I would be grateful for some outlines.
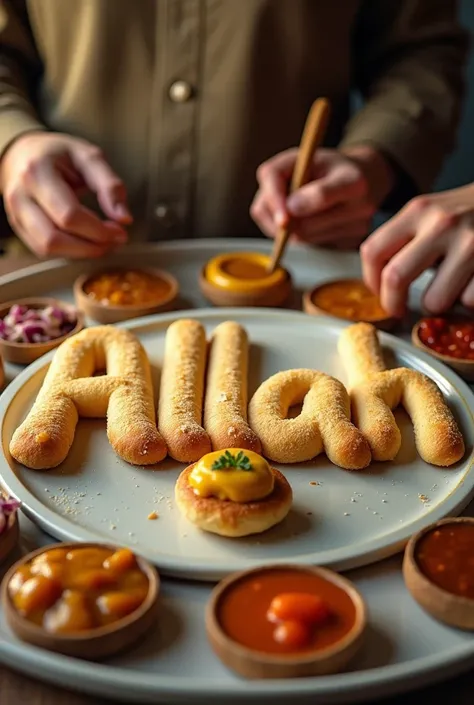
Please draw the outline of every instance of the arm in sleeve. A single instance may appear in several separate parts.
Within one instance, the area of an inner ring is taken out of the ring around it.
[[[444,159],[454,147],[464,91],[464,70],[468,47],[467,35],[457,22],[457,0],[364,0],[354,35],[354,82],[365,100],[365,106],[349,121],[341,146],[369,144],[386,156],[394,166],[399,179],[386,207],[397,208],[416,193],[428,191],[441,168]]]
[[[0,157],[9,144],[22,134],[33,130],[46,129],[39,119],[33,106],[32,99],[32,85],[39,74],[41,67],[29,26],[25,2],[21,0],[3,0],[0,4]]]

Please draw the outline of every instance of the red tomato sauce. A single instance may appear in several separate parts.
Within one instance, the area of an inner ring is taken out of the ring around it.
[[[430,531],[420,539],[415,554],[415,559],[422,573],[432,582],[439,587],[452,594],[468,598],[474,600],[474,524],[458,523],[453,522],[441,525],[437,528]]]
[[[217,618],[225,634],[238,643],[248,648],[265,653],[280,654],[312,652],[328,648],[343,639],[354,627],[356,619],[356,608],[351,598],[346,591],[321,577],[307,572],[282,568],[244,576],[240,581],[231,585],[222,595],[217,606]],[[294,621],[276,623],[269,612],[273,599],[289,593],[301,593],[303,598],[308,595],[317,596],[327,608],[328,617],[313,625],[307,625],[300,620],[295,623],[310,628],[307,632],[308,638],[296,646],[296,640],[284,641],[279,638],[283,625],[295,626]]]
[[[474,321],[462,319],[456,320],[450,320],[439,317],[427,318],[421,320],[418,334],[422,343],[439,354],[459,359],[467,359],[474,360]]]

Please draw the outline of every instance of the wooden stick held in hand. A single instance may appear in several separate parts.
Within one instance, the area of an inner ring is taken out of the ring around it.
[[[290,187],[290,194],[305,184],[308,180],[313,155],[323,141],[329,119],[330,106],[328,99],[320,98],[313,103],[308,116],[302,136]],[[270,274],[277,268],[282,257],[291,231],[291,222],[288,225],[280,229],[277,235],[268,272]]]

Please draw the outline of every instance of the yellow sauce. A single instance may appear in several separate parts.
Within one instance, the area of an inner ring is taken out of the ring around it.
[[[216,287],[226,291],[239,292],[264,291],[284,283],[289,276],[283,268],[278,268],[271,274],[267,273],[271,258],[265,254],[253,252],[238,253],[228,253],[217,256],[208,262],[205,269],[205,278]]]
[[[268,271],[266,267],[259,263],[249,258],[235,257],[224,262],[222,268],[226,273],[235,278],[249,280],[256,280],[266,278],[268,275]]]
[[[189,477],[189,483],[199,497],[215,497],[219,499],[242,503],[259,500],[272,493],[274,485],[274,478],[269,465],[261,456],[251,451],[231,448],[210,453],[204,456],[194,466]],[[243,464],[247,469],[240,467],[233,467],[228,461],[230,455],[234,459],[238,458],[240,452],[242,459],[247,459]],[[224,465],[220,469],[216,469],[216,464]]]

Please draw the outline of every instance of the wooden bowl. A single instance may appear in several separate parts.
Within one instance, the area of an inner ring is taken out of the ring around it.
[[[381,318],[368,320],[360,318],[344,318],[318,306],[314,302],[314,296],[317,291],[329,284],[346,283],[360,284],[362,280],[351,278],[349,279],[341,279],[322,282],[310,290],[305,292],[303,296],[303,308],[304,312],[310,315],[317,316],[321,315],[326,316],[330,316],[339,320],[349,321],[353,323],[362,322],[367,322],[382,330],[390,330],[395,324],[397,320],[392,317],[387,315]]]
[[[444,363],[458,373],[460,376],[469,381],[474,381],[474,360],[457,359],[437,352],[423,343],[419,335],[421,321],[418,321],[412,329],[411,338],[413,345]]]
[[[474,600],[456,595],[446,591],[432,582],[419,568],[415,555],[418,544],[425,534],[444,524],[468,523],[474,526],[474,518],[466,517],[444,519],[426,527],[412,537],[406,547],[403,562],[403,573],[406,587],[419,605],[436,619],[448,625],[467,630],[474,630]]]
[[[13,606],[8,590],[8,585],[16,569],[53,547],[45,546],[25,556],[11,567],[4,577],[1,588],[1,600],[8,625],[21,640],[42,648],[69,656],[91,660],[100,660],[124,650],[142,637],[155,622],[157,617],[160,583],[158,572],[145,560],[137,555],[137,561],[140,568],[147,576],[149,583],[149,591],[145,600],[139,608],[132,613],[112,624],[73,635],[65,635],[49,634],[46,630],[22,617]],[[99,546],[117,550],[117,546],[107,544],[70,542],[55,544],[54,548],[83,548]]]
[[[288,271],[282,268],[276,273],[255,281],[242,279],[231,274],[226,270],[226,264],[233,260],[247,260],[263,268],[267,267],[271,259],[267,254],[252,252],[224,253],[213,259],[201,270],[199,277],[199,284],[201,291],[205,298],[216,306],[233,307],[279,307],[285,304],[291,295],[293,288],[292,280]],[[211,264],[215,276],[212,281],[208,277],[208,269]]]
[[[12,363],[23,365],[28,365],[46,353],[58,347],[63,341],[81,331],[84,327],[84,316],[80,310],[74,310],[77,322],[75,327],[68,333],[50,341],[35,343],[24,343],[12,342],[0,339],[0,351],[4,359]],[[51,298],[42,298],[26,298],[8,302],[0,305],[0,318],[3,318],[14,304],[27,306],[33,309],[40,309],[50,306],[57,306],[61,308],[73,309],[73,305]]]
[[[121,305],[105,304],[92,298],[84,290],[85,284],[92,278],[107,272],[98,272],[82,275],[76,279],[73,288],[77,307],[88,317],[101,324],[111,324],[156,313],[172,310],[175,304],[179,291],[178,281],[169,272],[155,268],[141,267],[133,271],[141,271],[166,281],[170,288],[169,293],[164,297],[154,302],[136,305]],[[111,272],[127,271],[125,267],[116,267]]]
[[[0,566],[4,563],[17,546],[19,539],[19,524],[17,514],[17,512],[15,512],[9,516],[7,521],[7,525],[3,533],[0,534]]]
[[[212,593],[206,609],[206,629],[208,638],[215,653],[225,665],[242,676],[253,679],[260,678],[289,678],[325,675],[342,671],[347,664],[361,647],[367,622],[366,606],[358,591],[349,581],[334,572],[317,567],[292,565],[274,565],[241,572],[230,576],[218,584]],[[327,648],[308,653],[281,655],[269,654],[251,649],[236,642],[226,634],[219,623],[218,614],[219,603],[229,588],[247,576],[282,569],[315,574],[343,589],[349,596],[353,602],[356,612],[355,622],[350,632],[337,643]]]

